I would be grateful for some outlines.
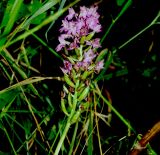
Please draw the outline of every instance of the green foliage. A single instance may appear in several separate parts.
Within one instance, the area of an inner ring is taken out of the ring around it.
[[[48,11],[50,9],[59,2],[59,0],[49,1],[44,4],[43,4],[38,0],[34,0],[36,1],[32,1],[34,2],[28,6],[27,6],[31,16],[27,19],[22,28],[23,29],[24,29],[31,24],[35,24],[37,25],[41,23],[46,17],[47,13],[46,11]]]
[[[124,4],[125,0],[116,0],[118,6],[122,6]]]
[[[4,109],[2,110],[7,111],[8,107],[9,108],[16,98],[20,91],[17,89],[11,89],[13,90],[0,91],[0,110]]]
[[[154,68],[149,68],[145,69],[143,73],[141,74],[146,77],[151,77],[153,72],[156,70],[156,67],[152,67]]]
[[[19,0],[12,1],[14,0],[9,0],[7,6],[3,19],[1,25],[1,27],[4,27],[5,25],[4,31],[2,35],[6,35],[9,34],[14,24],[17,19],[17,15],[19,11],[21,8],[22,3],[23,1],[21,0],[17,1]]]

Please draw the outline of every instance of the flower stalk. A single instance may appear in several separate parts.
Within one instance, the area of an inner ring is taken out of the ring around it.
[[[100,38],[94,38],[94,34],[101,32],[101,25],[99,22],[99,18],[100,16],[97,11],[98,7],[96,6],[92,6],[89,8],[82,6],[77,14],[73,8],[69,8],[69,14],[62,21],[62,26],[60,29],[61,34],[58,39],[60,44],[56,47],[56,51],[60,53],[62,52],[62,56],[64,57],[63,65],[64,66],[60,68],[64,75],[63,77],[64,83],[62,93],[61,102],[61,106],[62,110],[67,117],[67,121],[61,137],[59,141],[55,151],[55,155],[58,155],[67,134],[71,125],[76,123],[81,120],[81,113],[87,111],[89,106],[86,104],[90,104],[89,95],[93,92],[93,88],[91,86],[96,74],[98,74],[103,68],[104,64],[103,55],[104,51],[98,54],[98,49],[101,48],[100,42]]]

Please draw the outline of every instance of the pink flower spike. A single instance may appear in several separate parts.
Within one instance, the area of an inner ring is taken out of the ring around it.
[[[64,47],[66,47],[64,45],[60,44],[56,47],[56,51],[58,52]]]
[[[74,67],[77,71],[82,67],[83,63],[84,62],[78,61],[74,66]]]
[[[69,28],[69,22],[65,19],[66,20],[62,20],[62,29],[61,27],[59,31],[62,32],[68,32]]]
[[[82,64],[82,66],[81,67],[85,70],[87,70],[90,64],[91,63],[87,62],[83,61]]]
[[[90,49],[89,51],[84,53],[84,58],[83,62],[86,62],[90,64],[92,61],[96,56],[96,54]]]
[[[67,74],[69,72],[67,70],[61,67],[60,68],[64,74]]]
[[[63,64],[64,62],[64,66],[65,67],[61,68],[62,72],[66,74],[69,73],[70,74],[71,69],[72,71],[72,64],[68,61],[64,60]]]
[[[96,26],[96,29],[99,24],[100,26],[98,19],[92,16],[86,19],[86,23],[89,28],[89,29],[94,30]],[[97,32],[99,31],[94,31]]]
[[[90,41],[86,41],[86,45],[90,45],[91,46],[94,48],[100,48],[101,47],[100,43],[100,39],[98,38],[95,39]]]
[[[66,34],[62,34],[58,39],[61,45],[69,45],[70,43],[71,42],[64,40],[66,39],[71,37],[71,36]]]
[[[103,70],[104,66],[104,59],[100,61],[96,64],[95,69],[95,71],[99,73],[102,68]]]
[[[74,16],[75,18],[76,14],[73,8],[69,8],[69,13],[66,17],[66,19],[71,20]]]
[[[70,42],[65,40],[65,39],[70,38],[72,38],[72,36],[67,34],[64,34],[60,35],[58,39],[60,43],[56,48],[57,53],[59,51],[64,47],[66,46],[64,45],[69,45],[70,43]]]
[[[96,39],[87,41],[84,40],[83,42],[83,38],[82,38],[84,35],[84,39],[88,34],[100,32],[101,30],[101,26],[99,22],[99,16],[100,16],[97,11],[98,7],[93,6],[89,8],[82,6],[80,9],[79,14],[75,12],[76,11],[72,8],[69,8],[69,12],[67,16],[62,21],[62,26],[59,31],[61,32],[61,34],[58,39],[60,43],[57,47],[56,50],[56,51],[60,51],[61,49],[65,47],[68,50],[72,50],[78,48],[79,46],[85,42],[86,42],[86,46],[87,45],[93,46],[90,48],[97,48],[101,47],[99,41],[99,39]],[[84,55],[84,61],[86,61],[90,63],[94,58],[94,54],[90,56],[87,55],[87,53],[85,57]]]
[[[72,50],[79,47],[79,45],[78,47],[79,42],[78,38],[75,37],[73,42],[71,43],[70,44],[68,50]]]
[[[99,16],[100,16],[97,12],[98,7],[96,6],[97,7],[91,6],[88,10],[87,16],[89,16],[87,17],[93,16],[97,18],[99,18]]]
[[[99,33],[97,32],[101,32],[101,28],[102,28],[100,24],[98,24],[94,27],[93,27],[92,31],[93,29],[93,31]]]
[[[78,47],[76,43],[74,42],[72,42],[69,46],[68,50],[72,50]]]
[[[77,19],[76,26],[77,35],[78,34],[80,34],[81,30],[86,26],[85,21],[85,20],[81,18],[82,19]]]
[[[85,19],[86,18],[88,13],[88,9],[84,6],[82,7],[80,7],[80,11],[79,18],[81,17]]]
[[[100,48],[101,47],[100,42],[100,38],[97,38],[93,40],[92,44],[93,48]]]
[[[69,22],[69,27],[68,34],[71,34],[75,36],[77,32],[76,29],[76,22],[72,21]]]

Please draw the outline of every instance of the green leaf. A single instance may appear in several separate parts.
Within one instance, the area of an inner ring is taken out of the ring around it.
[[[17,89],[13,89],[11,90],[3,91],[2,93],[0,90],[0,110],[1,110],[7,105],[9,105],[10,106],[16,98],[20,91]]]
[[[79,121],[81,113],[81,111],[79,109],[73,116],[71,120],[71,124],[73,124],[77,122],[78,121]]]
[[[24,24],[22,28],[23,29],[24,29],[30,24],[40,24],[44,19],[46,16],[46,11],[48,10],[59,2],[59,0],[55,0],[53,1],[51,0],[46,3],[47,4],[42,5],[39,1],[35,1],[31,6],[30,10],[32,10],[30,11],[35,13],[28,19],[27,20]]]
[[[67,74],[64,74],[64,81],[70,86],[74,88],[75,88],[75,85],[68,76]]]
[[[96,59],[96,63],[102,60],[103,58],[104,60],[104,58],[108,53],[108,49],[107,48],[101,51]]]
[[[47,14],[45,12],[41,14],[37,16],[37,17],[32,20],[31,24],[35,24],[36,25],[40,24],[46,17]]]
[[[49,26],[45,33],[46,40],[48,41],[48,35],[47,37],[48,33],[53,26],[55,22],[54,20]],[[62,10],[63,9],[66,2],[66,0],[61,0],[58,11]]]
[[[24,128],[25,130],[25,134],[28,135],[30,134],[32,125],[32,121],[31,123],[30,120],[25,120],[23,123]]]
[[[5,28],[3,34],[4,35],[5,35],[9,34],[14,24],[17,19],[17,15],[21,8],[22,2],[24,1],[20,0],[10,0],[7,5],[8,7],[6,9],[5,14],[3,18],[1,27],[4,26],[5,26]]]
[[[12,5],[14,2],[14,0],[9,0],[5,10],[3,18],[1,22],[0,28],[2,28],[6,26],[8,22],[9,18],[9,14],[12,7]]]
[[[152,67],[154,68],[149,68],[144,70],[142,74],[144,77],[148,77],[148,78],[152,76],[154,71],[156,70],[156,67]]]
[[[116,0],[118,6],[122,6],[124,4],[125,0]]]
[[[0,151],[0,155],[9,155],[10,153]]]
[[[17,20],[17,16],[21,8],[21,7],[23,0],[9,0],[7,4],[6,10],[5,10],[4,14],[0,27],[0,29],[4,27],[4,30],[1,36],[0,37],[0,52],[3,45],[4,45],[7,39],[6,36],[7,35],[10,33],[14,25]]]
[[[68,112],[66,108],[65,103],[66,103],[64,99],[61,99],[61,108],[64,113],[68,116],[69,116]]]
[[[56,132],[57,134],[56,130],[56,126],[54,125],[53,125],[50,132],[47,134],[49,134],[48,139],[50,140],[54,140],[52,139],[56,137]]]
[[[89,93],[90,87],[88,87],[90,86],[86,87],[80,95],[78,99],[79,103],[80,102],[87,97],[88,93]]]

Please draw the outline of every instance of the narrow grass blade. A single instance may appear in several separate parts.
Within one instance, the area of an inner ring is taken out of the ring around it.
[[[55,1],[51,0],[46,3],[40,8],[28,19],[26,21],[22,27],[22,31],[24,29],[31,24],[32,20],[34,19],[41,14],[45,12],[55,5],[60,1],[58,0],[53,0]]]
[[[136,131],[134,129],[127,120],[114,108],[106,98],[102,95],[100,90],[99,89],[97,84],[95,83],[96,90],[95,91],[96,94],[99,95],[99,96],[108,106],[117,116],[128,128],[129,129],[134,132]]]
[[[0,90],[0,110],[2,110],[5,106],[10,105],[11,107],[11,105],[19,93],[20,91],[17,89],[11,89],[13,90],[5,91],[1,92]]]
[[[20,10],[21,6],[21,5],[23,2],[23,0],[14,0],[14,1],[14,3],[12,2],[13,0],[9,1],[9,3],[13,3],[12,9],[10,10],[9,14],[9,18],[7,22],[7,26],[6,24],[3,34],[4,35],[5,35],[9,33],[10,33],[11,30],[16,20],[17,15],[19,10]],[[4,20],[7,20],[5,18],[4,16]]]
[[[17,155],[16,151],[13,144],[11,139],[8,133],[8,132],[4,126],[3,125],[3,129],[7,137],[13,151],[14,155]]]
[[[131,5],[132,4],[132,0],[128,0],[124,6],[121,10],[120,12],[115,19],[114,18],[111,24],[107,30],[106,31],[104,35],[101,40],[101,43],[103,43],[103,42],[109,33],[112,28],[118,20],[125,12]]]
[[[78,122],[76,122],[74,131],[72,139],[70,146],[69,152],[68,155],[72,155],[75,142],[78,128]]]
[[[0,91],[0,94],[5,92],[9,90],[15,89],[21,87],[25,85],[31,84],[37,82],[48,79],[56,79],[53,77],[31,77],[33,78],[29,78],[20,82],[17,83],[5,89]]]
[[[87,154],[89,155],[93,155],[93,115],[94,117],[93,112],[92,110],[89,115],[89,120],[90,118],[88,131],[89,138],[88,136],[88,141]]]
[[[1,53],[1,49],[3,45],[4,45],[7,40],[7,37],[6,37],[10,32],[16,20],[17,15],[19,10],[20,10],[22,2],[24,1],[22,0],[9,0],[7,4],[7,7],[4,14],[2,22],[0,27],[3,28],[4,26],[4,30],[1,36],[0,37],[0,51]]]
[[[35,34],[33,33],[32,35],[43,45],[48,48],[48,50],[52,53],[58,58],[62,60],[64,59],[55,51],[50,47],[39,37]]]
[[[48,41],[48,37],[47,36],[49,31],[53,26],[55,22],[54,20],[49,26],[47,30],[46,31],[45,36],[47,41]],[[61,11],[64,6],[66,1],[67,0],[62,0],[59,7],[58,12],[60,9]]]

